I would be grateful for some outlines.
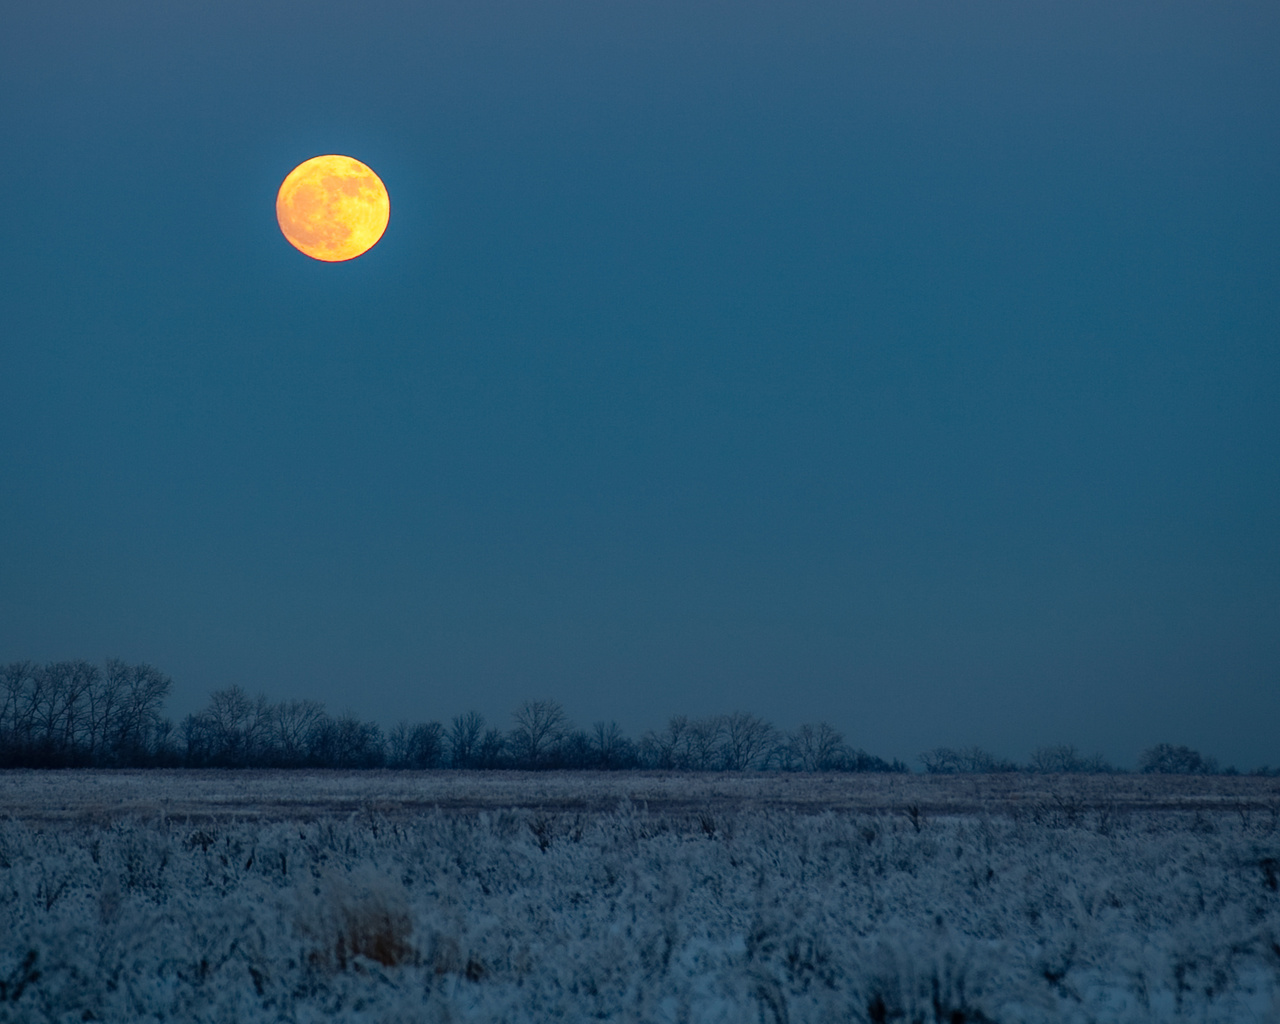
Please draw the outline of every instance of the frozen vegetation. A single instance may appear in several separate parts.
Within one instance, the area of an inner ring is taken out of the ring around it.
[[[981,779],[904,779],[855,807],[848,794],[866,779],[793,778],[789,800],[750,791],[752,776],[675,777],[679,792],[665,790],[666,776],[504,776],[509,808],[411,798],[433,777],[383,773],[312,776],[313,787],[347,796],[306,812],[307,776],[143,773],[7,773],[0,784],[0,1021],[415,1022],[839,1022],[1273,1022],[1280,1019],[1280,797],[1275,780],[1217,780],[1232,791],[1215,800],[1211,780],[1172,782],[1142,798],[1097,778]],[[261,815],[250,790],[266,795],[275,787],[301,787],[302,799],[278,799]],[[193,811],[191,792],[201,792],[208,814]]]

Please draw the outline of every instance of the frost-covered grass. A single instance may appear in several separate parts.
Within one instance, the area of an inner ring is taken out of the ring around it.
[[[1095,775],[1049,775],[1013,772],[990,775],[920,775],[889,773],[612,772],[241,770],[105,770],[49,771],[0,771],[0,814],[31,821],[109,821],[125,816],[149,819],[157,816],[273,820],[341,816],[372,809],[391,818],[437,808],[464,812],[522,807],[568,811],[610,811],[622,800],[673,813],[710,806],[747,810],[768,807],[802,811],[901,812],[913,806],[926,815],[991,813],[1065,815],[1103,809],[1119,813],[1141,810],[1231,811],[1280,821],[1280,777],[1119,774]]]
[[[1051,798],[1016,813],[931,814],[838,812],[706,802],[700,809],[647,810],[626,799],[610,810],[535,809],[391,812],[374,808],[308,820],[162,817],[0,821],[0,1021],[435,1021],[852,1022],[1222,1021],[1280,1021],[1280,831],[1273,815],[1237,806],[1220,811],[1126,811],[1091,803],[1060,779]]]

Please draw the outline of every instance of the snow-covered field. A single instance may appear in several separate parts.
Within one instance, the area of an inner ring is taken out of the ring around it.
[[[0,1021],[478,1021],[901,1022],[1280,1021],[1280,788],[1276,780],[1028,777],[464,776],[453,774],[18,773],[0,773]]]

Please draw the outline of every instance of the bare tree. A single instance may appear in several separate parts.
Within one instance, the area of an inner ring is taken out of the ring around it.
[[[906,773],[910,771],[909,767],[903,762],[895,758],[892,762],[888,762],[859,748],[849,751],[841,766],[845,770],[856,772],[885,772]]]
[[[511,734],[510,745],[513,754],[520,766],[534,769],[544,767],[568,728],[565,715],[559,703],[552,700],[525,700],[513,714],[516,724]]]
[[[15,728],[24,761],[47,765],[68,765],[84,758],[84,737],[87,719],[86,706],[90,684],[100,672],[96,667],[84,661],[62,661],[31,668],[20,688],[11,695],[16,705]]]
[[[594,723],[591,744],[597,766],[609,770],[633,766],[636,760],[634,745],[627,739],[616,721]]]
[[[949,747],[938,747],[920,754],[919,758],[927,773],[934,774],[950,774],[962,771],[960,753]]]
[[[422,769],[436,769],[444,764],[444,732],[442,724],[438,722],[418,723],[412,731],[410,747],[412,767]]]
[[[1084,759],[1080,770],[1087,773],[1093,773],[1097,774],[1108,773],[1114,773],[1119,770],[1113,765],[1100,753],[1096,753]]]
[[[720,748],[723,767],[728,770],[737,771],[752,770],[761,767],[764,758],[773,746],[775,731],[772,725],[751,713],[738,711],[723,718],[723,737]]]
[[[172,687],[172,679],[145,663],[134,666],[128,671],[113,734],[110,739],[115,759],[135,762],[148,755],[160,717],[160,710]]]
[[[40,743],[48,763],[69,764],[74,762],[81,750],[83,734],[87,731],[85,707],[90,686],[101,671],[82,659],[50,663],[40,670],[42,699],[36,710],[41,732]]]
[[[474,767],[478,752],[478,747],[484,728],[484,716],[473,710],[453,718],[448,736],[451,766],[458,769]]]
[[[128,687],[130,672],[129,666],[122,659],[107,659],[105,670],[89,689],[87,714],[88,724],[87,743],[90,757],[96,761],[109,759],[113,751],[113,741],[117,733],[120,714]]]
[[[325,766],[347,769],[379,767],[385,760],[385,747],[380,728],[374,723],[361,722],[350,710],[333,722],[330,735],[329,758]]]
[[[260,694],[254,701],[245,728],[244,748],[246,764],[255,766],[266,765],[274,762],[277,758],[273,745],[276,713],[275,707],[267,698],[265,694]]]
[[[295,767],[304,764],[307,757],[309,740],[317,724],[325,715],[324,704],[310,699],[294,699],[274,705],[271,727],[271,744],[278,762],[284,766]]]
[[[402,720],[392,730],[388,736],[388,762],[391,767],[403,769],[433,769],[439,767],[443,759],[443,726],[435,722],[412,725]]]
[[[797,768],[806,772],[831,771],[843,767],[848,753],[841,734],[826,723],[820,723],[816,726],[807,724],[799,726],[792,735],[787,745]]]
[[[320,767],[334,767],[338,754],[338,745],[336,721],[327,713],[322,713],[313,722],[307,736],[307,745],[306,762],[310,765]]]
[[[156,724],[152,741],[152,764],[161,767],[177,767],[180,763],[180,757],[176,746],[177,734],[173,721],[167,717],[162,717]]]
[[[1202,757],[1198,752],[1186,746],[1177,746],[1161,743],[1143,751],[1139,758],[1139,771],[1146,773],[1177,774],[1216,774],[1218,765],[1215,759]]]
[[[83,762],[83,742],[88,730],[87,699],[91,689],[102,673],[98,667],[82,659],[67,663],[68,679],[63,701],[61,726],[62,736],[59,744],[66,756]]]
[[[495,769],[503,766],[505,754],[506,743],[500,730],[496,727],[490,727],[485,731],[476,748],[475,761],[475,766],[484,769]]]
[[[598,768],[598,757],[589,734],[582,729],[573,729],[563,734],[551,752],[544,766],[572,770],[586,770]]]
[[[1039,747],[1032,754],[1028,762],[1029,771],[1038,773],[1069,773],[1085,771],[1085,763],[1073,745],[1059,744]]]
[[[410,724],[405,720],[400,720],[387,734],[387,766],[394,769],[404,769],[409,766]]]
[[[46,759],[52,745],[52,739],[57,730],[58,708],[60,701],[60,673],[50,664],[37,669],[33,675],[27,695],[28,707],[25,717],[30,724],[31,746],[33,753],[38,750]]]
[[[28,661],[10,663],[0,668],[0,765],[15,765],[19,763],[30,741],[28,729],[24,721],[23,710],[27,705],[26,694],[30,679],[35,670],[35,663]]]
[[[204,712],[188,714],[182,721],[178,729],[179,744],[185,764],[190,767],[196,767],[209,763],[213,756],[213,736],[208,715]]]
[[[642,762],[649,767],[664,770],[682,769],[687,767],[687,735],[689,723],[687,717],[683,715],[672,715],[665,730],[659,734],[649,730],[642,736],[639,747],[639,754]]]
[[[720,743],[724,732],[723,718],[719,716],[710,716],[690,723],[683,736],[683,759],[690,770],[705,771],[717,768],[721,759]]]
[[[987,773],[1017,771],[1017,766],[1009,760],[997,757],[976,746],[957,750],[945,747],[939,747],[920,755],[920,760],[928,773]]]
[[[213,692],[209,704],[203,713],[211,761],[226,766],[243,766],[247,763],[246,732],[254,707],[253,701],[239,685]]]

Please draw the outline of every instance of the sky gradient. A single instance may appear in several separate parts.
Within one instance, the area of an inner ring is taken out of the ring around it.
[[[8,139],[0,309],[0,660],[116,657],[153,663],[174,677],[175,719],[232,683],[276,699],[309,696],[381,721],[447,719],[474,707],[501,726],[524,697],[557,698],[577,725],[614,718],[633,736],[673,715],[751,710],[783,728],[826,719],[854,745],[904,761],[935,745],[981,745],[1011,758],[1060,740],[1128,766],[1152,742],[1185,743],[1244,769],[1280,760],[1280,7],[1272,3],[507,2],[99,4],[22,0],[0,18],[0,137]],[[293,166],[319,153],[346,153],[373,167],[391,193],[391,223],[377,247],[349,264],[316,263],[288,246],[274,220],[275,189]]]

